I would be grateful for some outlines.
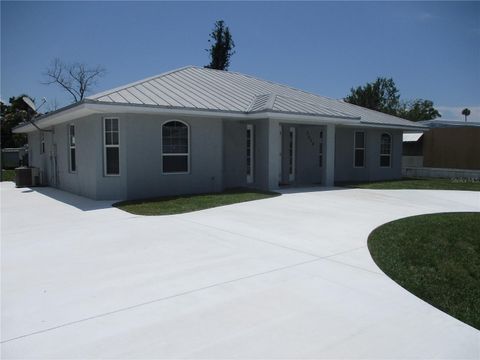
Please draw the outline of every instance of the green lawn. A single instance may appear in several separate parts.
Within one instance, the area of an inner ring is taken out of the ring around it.
[[[375,262],[385,273],[404,288],[432,305],[458,319],[480,330],[480,213],[447,213],[416,216],[402,219],[388,223],[374,230],[370,235],[368,241],[368,247]]]
[[[236,189],[218,193],[189,195],[166,197],[151,199],[129,201],[117,202],[113,206],[133,214],[140,215],[167,215],[184,213],[237,203],[268,198],[280,195],[280,193],[266,192],[249,189]]]
[[[8,170],[2,169],[2,181],[15,181],[15,170]]]
[[[480,191],[480,180],[464,179],[435,179],[413,178],[406,178],[406,179],[387,181],[360,183],[349,183],[337,184],[340,186],[368,189],[419,189],[452,190],[459,190]]]

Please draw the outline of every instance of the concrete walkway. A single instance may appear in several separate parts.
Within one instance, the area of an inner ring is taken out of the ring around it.
[[[96,202],[49,188],[15,189],[12,183],[1,183],[2,284],[1,323],[2,358],[303,358],[447,358],[478,359],[480,355],[480,332],[423,302],[385,276],[372,260],[366,247],[367,236],[375,227],[392,220],[416,214],[452,211],[480,211],[480,193],[471,192],[415,190],[350,190],[294,189],[279,197],[174,216],[150,217],[135,216],[110,207],[110,202]]]

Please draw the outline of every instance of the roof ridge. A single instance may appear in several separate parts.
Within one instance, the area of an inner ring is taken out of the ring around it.
[[[134,86],[139,85],[152,80],[159,78],[190,68],[196,67],[192,65],[188,65],[179,68],[168,71],[152,76],[143,79],[130,83],[123,85],[97,93],[87,97],[87,99],[94,100],[97,98],[103,97],[122,90],[125,90]]]

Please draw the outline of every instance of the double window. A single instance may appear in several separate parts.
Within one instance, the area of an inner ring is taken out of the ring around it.
[[[189,173],[189,128],[185,123],[178,121],[170,121],[162,125],[162,169],[163,173]]]
[[[69,171],[72,172],[76,172],[76,154],[75,133],[75,126],[73,125],[69,125],[68,129],[69,157]]]
[[[120,174],[119,163],[119,122],[118,118],[105,118],[104,121],[104,174],[107,176],[114,176]]]
[[[355,131],[354,136],[354,167],[360,168],[365,166],[365,133],[362,131]]]
[[[386,133],[381,134],[380,151],[380,167],[390,167],[391,165],[391,135]]]

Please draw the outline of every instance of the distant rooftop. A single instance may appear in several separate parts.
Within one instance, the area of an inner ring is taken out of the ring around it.
[[[419,123],[430,128],[435,128],[456,127],[480,127],[480,122],[468,121],[467,122],[458,120],[440,119],[434,119],[432,120],[421,121],[417,122]]]

